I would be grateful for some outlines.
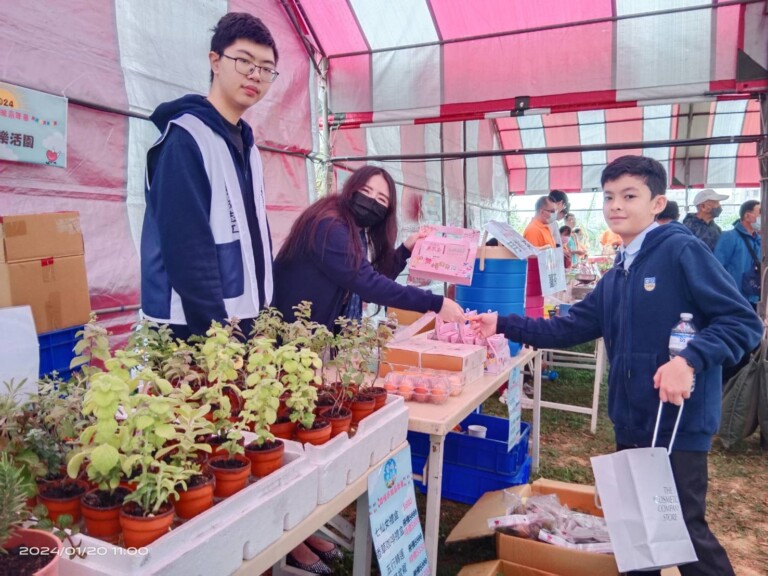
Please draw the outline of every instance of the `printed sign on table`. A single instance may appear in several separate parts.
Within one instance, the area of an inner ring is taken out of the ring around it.
[[[65,98],[0,82],[0,160],[33,163],[66,168],[66,145],[67,99]]]
[[[368,476],[369,513],[372,538],[381,576],[427,576],[431,574],[427,556],[425,543],[417,510],[412,476],[410,447],[406,447]]]
[[[562,248],[547,248],[539,250],[538,257],[538,263],[540,278],[542,295],[545,296],[551,295],[566,289],[566,283],[564,263],[564,256]]]
[[[526,259],[537,254],[537,249],[518,232],[512,228],[509,224],[498,221],[490,221],[485,224],[485,229],[491,234],[505,247],[520,259]]]

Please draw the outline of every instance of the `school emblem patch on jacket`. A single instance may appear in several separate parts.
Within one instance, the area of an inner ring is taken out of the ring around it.
[[[656,285],[656,281],[655,277],[649,277],[644,279],[644,289],[649,292],[654,290]]]

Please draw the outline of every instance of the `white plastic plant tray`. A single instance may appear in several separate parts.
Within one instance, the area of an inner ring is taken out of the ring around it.
[[[407,434],[408,412],[402,397],[392,395],[388,395],[386,404],[380,409],[362,420],[358,426],[356,433],[351,438],[345,433],[340,434],[326,443],[318,446],[306,444],[304,448],[309,461],[318,468],[318,504],[324,504],[342,492],[346,486],[359,478],[373,465],[405,441]]]
[[[60,566],[60,576],[143,576],[157,574],[164,576],[207,576],[231,574],[241,566],[243,560],[251,559],[281,537],[283,531],[292,529],[316,508],[318,489],[318,470],[308,462],[300,444],[286,440],[286,450],[282,467],[268,476],[253,482],[243,490],[219,502],[209,510],[175,528],[139,553],[129,554],[127,550],[80,533],[72,538],[85,552],[90,552],[86,558],[62,559]]]

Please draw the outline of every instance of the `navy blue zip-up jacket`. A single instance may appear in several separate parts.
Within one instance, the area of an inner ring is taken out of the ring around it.
[[[316,237],[304,243],[307,247],[303,253],[291,260],[277,259],[275,263],[275,291],[274,304],[288,321],[294,318],[293,307],[305,300],[312,302],[311,320],[324,324],[332,331],[336,319],[342,314],[345,297],[349,291],[358,294],[362,301],[420,312],[440,311],[444,297],[410,286],[404,286],[377,272],[367,260],[363,259],[359,267],[353,267],[350,260],[348,247],[351,243],[350,235],[359,233],[359,229],[351,231],[343,221],[329,218],[322,221],[318,227]],[[410,254],[402,244],[396,254],[397,263],[395,275],[402,271]]]
[[[537,347],[567,347],[604,337],[610,365],[608,403],[609,415],[614,425],[617,443],[632,446],[650,446],[659,402],[659,391],[654,389],[653,377],[658,368],[669,360],[668,344],[671,330],[683,312],[691,313],[698,333],[681,354],[695,369],[695,390],[686,402],[674,446],[678,450],[709,451],[712,437],[719,428],[722,392],[722,364],[735,364],[760,341],[763,324],[735,285],[733,280],[703,243],[697,239],[681,224],[674,222],[649,231],[629,271],[618,266],[609,270],[589,296],[572,307],[568,316],[545,320],[511,316],[499,319],[498,330],[514,341],[521,341]],[[660,445],[668,445],[677,409],[665,408],[660,429]]]
[[[211,320],[224,321],[228,316],[223,299],[233,297],[222,284],[219,256],[209,223],[212,190],[200,150],[191,134],[178,126],[171,127],[163,142],[149,152],[147,170],[150,186],[146,193],[146,208],[142,233],[142,309],[151,316],[166,317],[171,287],[180,295],[188,330],[193,334],[203,334],[210,326]],[[171,121],[185,114],[192,114],[225,140],[236,170],[244,203],[253,252],[259,300],[262,307],[267,306],[264,283],[265,275],[273,273],[271,257],[266,261],[256,210],[251,171],[247,160],[254,142],[252,130],[245,120],[240,121],[245,159],[232,141],[224,119],[206,99],[199,95],[188,95],[179,99],[161,104],[150,117],[162,134]],[[158,269],[165,270],[163,275],[156,274]]]

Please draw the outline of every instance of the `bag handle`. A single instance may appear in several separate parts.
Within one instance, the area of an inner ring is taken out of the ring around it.
[[[667,452],[668,456],[671,453],[673,444],[676,436],[684,405],[684,399],[681,404],[678,412]],[[654,431],[651,447],[655,447],[660,423],[662,411],[665,402],[660,401]]]
[[[684,405],[684,400],[678,412],[667,452],[668,456],[671,453],[673,444],[676,436]],[[660,401],[654,431],[651,447],[655,448],[664,402]],[[598,509],[602,509],[601,504],[597,490],[595,486],[594,504]]]

